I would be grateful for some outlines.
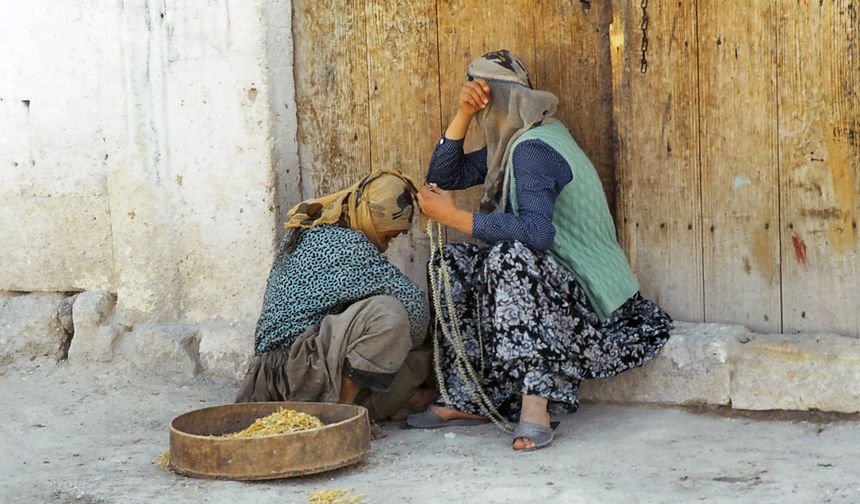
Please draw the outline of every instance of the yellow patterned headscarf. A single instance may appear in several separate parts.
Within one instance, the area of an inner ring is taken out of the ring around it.
[[[387,248],[387,242],[382,235],[389,231],[408,231],[415,212],[416,185],[409,177],[394,169],[379,169],[371,172],[351,187],[329,195],[304,201],[292,208],[288,213],[288,221],[283,225],[288,229],[309,228],[324,224],[339,224],[364,233],[373,244],[382,252]]]

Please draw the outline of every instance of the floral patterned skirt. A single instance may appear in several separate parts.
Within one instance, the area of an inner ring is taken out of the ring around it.
[[[536,395],[549,399],[550,412],[574,412],[578,407],[577,389],[582,379],[608,377],[648,362],[668,340],[673,320],[655,303],[636,294],[601,323],[575,276],[550,255],[532,250],[519,242],[501,242],[491,247],[482,247],[467,242],[444,246],[442,256],[450,272],[453,302],[458,316],[466,355],[482,380],[482,386],[500,413],[513,420],[517,419],[523,395]],[[458,370],[453,347],[439,331],[438,337],[442,348],[439,365],[450,404],[437,397],[437,404],[473,414],[482,414]],[[449,324],[444,296],[441,297],[443,320]]]

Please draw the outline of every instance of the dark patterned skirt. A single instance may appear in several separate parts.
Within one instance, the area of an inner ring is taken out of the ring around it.
[[[673,320],[655,303],[636,294],[601,323],[575,276],[550,255],[532,250],[519,242],[501,242],[489,248],[467,243],[450,244],[443,248],[443,258],[450,272],[453,302],[459,319],[466,354],[482,381],[482,386],[500,413],[513,420],[517,419],[523,395],[536,395],[548,399],[551,412],[574,412],[578,407],[577,389],[582,379],[609,377],[648,362],[668,340]],[[440,395],[437,404],[473,414],[483,414],[458,370],[453,347],[439,332],[438,337],[442,344],[439,366],[450,403],[444,403]],[[443,320],[448,323],[445,299],[441,296]]]

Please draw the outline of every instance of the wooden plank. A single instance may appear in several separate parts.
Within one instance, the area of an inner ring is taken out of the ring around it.
[[[424,182],[433,146],[438,138],[441,124],[440,112],[436,14],[435,1],[414,2],[407,0],[371,0],[366,3],[369,79],[370,141],[371,163],[373,168],[395,167],[410,175],[420,184]],[[420,227],[419,219],[415,219],[413,230],[408,239],[401,238],[393,241],[387,255],[403,272],[422,287],[426,282],[426,264],[429,254],[429,242]]]
[[[860,34],[857,2],[848,0],[827,0],[819,2],[798,2],[785,5],[779,20],[779,142],[782,230],[782,258],[784,331],[827,331],[860,337],[860,245],[856,226],[860,209],[860,59]]]
[[[742,5],[729,5],[718,0],[698,0],[700,103],[700,137],[703,213],[705,320],[709,322],[726,322],[739,323],[761,332],[779,332],[781,328],[778,171],[777,160],[776,72],[776,14],[774,0],[750,0]]]
[[[609,27],[612,97],[612,137],[614,148],[614,177],[616,182],[615,201],[615,221],[619,242],[631,265],[635,266],[637,262],[636,251],[636,228],[627,224],[635,209],[629,164],[632,156],[630,149],[632,113],[631,92],[630,86],[631,80],[630,74],[632,65],[627,62],[626,45],[627,24],[631,21],[627,7],[629,3],[625,0],[612,0],[612,21]]]
[[[612,30],[614,99],[619,102],[614,107],[618,130],[622,171],[618,172],[620,236],[642,287],[643,295],[656,301],[678,320],[703,321],[703,302],[700,176],[697,147],[698,115],[696,57],[697,42],[694,3],[653,2],[648,6],[649,26],[648,72],[640,73],[641,11],[637,3],[615,1],[616,12]]]
[[[439,94],[439,74],[436,32],[436,11],[434,2],[415,2],[407,0],[370,0],[367,4],[368,36],[367,41],[369,64],[371,164],[375,168],[396,167],[423,183],[433,147],[438,139],[441,124]]]
[[[535,53],[535,34],[532,2],[528,0],[497,0],[490,9],[486,3],[473,0],[437,0],[439,44],[440,91],[443,132],[456,111],[456,99],[459,90],[466,78],[467,65],[475,58],[487,52],[500,49],[507,49],[521,57],[530,71],[534,73]],[[454,198],[462,208],[477,210],[482,188],[477,187],[466,191],[459,191]],[[465,147],[466,152],[478,149],[484,145],[479,128],[473,123],[466,138]],[[460,241],[465,238],[459,233],[449,230],[449,240]],[[427,147],[432,150],[432,145]]]
[[[370,169],[370,152],[368,106],[368,66],[364,3],[347,0],[332,0],[324,5],[312,0],[293,0],[293,29],[295,45],[295,77],[300,165],[302,177],[302,195],[306,197],[330,193],[347,187]]]
[[[615,210],[615,168],[612,123],[612,73],[609,50],[609,26],[612,19],[612,6],[610,2],[583,2],[579,0],[540,0],[535,12],[540,22],[540,29],[536,31],[535,67],[533,80],[537,88],[553,92],[559,99],[558,118],[563,121],[595,166],[602,181],[610,209]]]

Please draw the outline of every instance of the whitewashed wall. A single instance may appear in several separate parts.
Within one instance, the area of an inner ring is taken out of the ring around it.
[[[273,0],[135,0],[129,1],[87,0],[0,0],[0,262],[0,291],[108,291],[117,293],[117,318],[126,323],[248,325],[255,322],[276,236],[279,209],[298,200],[296,151],[290,2]]]

